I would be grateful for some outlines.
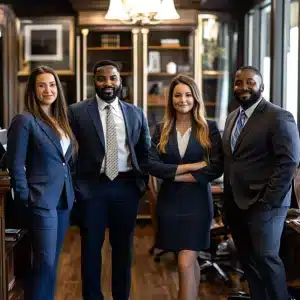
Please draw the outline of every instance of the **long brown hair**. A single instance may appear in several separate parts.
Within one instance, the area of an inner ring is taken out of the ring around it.
[[[183,75],[177,75],[172,81],[169,88],[167,108],[166,106],[161,135],[158,147],[160,152],[165,153],[170,133],[176,121],[176,111],[173,105],[173,95],[175,87],[180,83],[186,85],[190,88],[192,95],[194,99],[194,105],[192,109],[192,122],[196,127],[196,138],[198,141],[208,152],[211,147],[211,143],[209,137],[209,129],[205,118],[206,114],[205,106],[198,86],[195,81],[191,78],[187,76]]]
[[[36,80],[38,75],[43,74],[51,74],[54,76],[57,88],[57,97],[55,101],[51,104],[52,112],[53,116],[59,127],[64,133],[65,135],[69,137],[72,143],[73,147],[73,153],[76,153],[78,149],[78,145],[74,135],[72,131],[68,121],[67,110],[67,106],[62,87],[60,80],[56,72],[51,68],[47,66],[40,66],[32,71],[28,79],[25,94],[24,104],[27,111],[31,113],[35,116],[43,121],[50,126],[60,139],[62,135],[55,123],[48,117],[41,107],[40,101],[37,97],[36,92]]]

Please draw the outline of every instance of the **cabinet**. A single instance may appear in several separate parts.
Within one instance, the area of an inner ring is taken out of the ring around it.
[[[10,182],[8,177],[7,174],[3,175],[1,173],[0,178],[0,299],[7,300],[8,298],[8,289],[7,270],[6,255],[5,230],[5,197],[10,187]]]
[[[8,219],[8,196],[10,189],[10,179],[6,171],[0,171],[0,300],[19,299],[23,293],[22,284],[28,272],[30,266],[31,254],[29,242],[26,230],[22,229],[19,234],[17,239],[12,241],[7,241],[5,238],[5,229],[12,225],[17,225],[16,219]],[[16,228],[15,226],[9,228]]]
[[[134,91],[137,87],[137,83],[133,81],[133,74],[136,63],[134,63],[134,48],[133,41],[137,33],[136,29],[129,30],[120,28],[115,29],[101,28],[89,29],[82,29],[83,39],[83,52],[84,62],[83,60],[84,78],[83,99],[90,97],[94,94],[93,71],[93,67],[98,60],[105,60],[107,59],[115,61],[119,65],[121,70],[122,86],[123,86],[121,98],[126,101],[132,102],[134,97]]]
[[[168,87],[173,77],[179,74],[183,74],[194,77],[195,72],[194,67],[195,45],[195,31],[194,27],[187,27],[183,26],[178,28],[173,28],[173,31],[168,31],[168,28],[151,28],[142,30],[144,42],[145,46],[147,44],[146,54],[142,63],[145,70],[144,85],[143,87],[144,93],[142,106],[147,116],[151,135],[152,134],[156,124],[162,120],[167,103],[168,91]]]

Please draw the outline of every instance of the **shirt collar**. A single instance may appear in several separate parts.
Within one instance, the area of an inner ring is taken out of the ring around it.
[[[249,119],[253,113],[255,109],[261,101],[262,100],[262,96],[260,99],[261,100],[259,100],[247,109],[245,110],[244,111],[247,117],[247,119]],[[243,110],[241,106],[240,108],[240,113]]]
[[[96,97],[99,109],[103,111],[107,105],[113,105],[111,106],[115,109],[117,109],[118,105],[118,98],[117,96],[113,102],[109,104],[102,99],[96,94]]]

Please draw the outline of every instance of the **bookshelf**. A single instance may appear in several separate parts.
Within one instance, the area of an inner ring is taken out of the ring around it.
[[[83,74],[86,78],[86,88],[83,94],[83,98],[88,98],[94,95],[93,67],[97,61],[109,59],[118,63],[121,69],[121,74],[123,88],[122,91],[122,98],[126,101],[132,102],[133,96],[133,57],[132,34],[131,30],[111,30],[108,28],[101,29],[90,28],[83,31],[85,33],[84,44],[86,59],[83,63],[87,74]]]
[[[144,31],[144,40],[146,40],[145,44],[147,44],[147,56],[143,61],[143,66],[146,70],[147,81],[146,79],[144,83],[145,84],[144,89],[147,98],[143,102],[143,106],[144,110],[147,115],[151,135],[152,135],[156,124],[162,120],[167,102],[168,87],[172,79],[179,74],[184,74],[188,76],[194,77],[194,30],[195,26],[183,26],[175,28],[171,31],[164,30],[164,28],[158,28],[152,27]]]
[[[231,93],[231,72],[233,63],[236,59],[237,39],[233,37],[235,25],[228,14],[220,13],[200,13],[195,9],[189,10],[179,10],[180,20],[166,21],[160,24],[137,27],[136,25],[125,25],[121,21],[104,19],[104,12],[87,12],[79,14],[79,26],[81,30],[81,36],[83,56],[82,67],[83,65],[82,99],[89,97],[94,93],[93,79],[91,68],[98,59],[109,59],[118,62],[121,66],[121,73],[124,89],[123,99],[143,108],[149,123],[152,134],[155,123],[162,121],[166,101],[162,98],[167,95],[167,88],[174,77],[179,74],[184,74],[194,78],[200,87],[207,112],[207,118],[216,120],[220,129],[224,129]],[[168,66],[169,62],[174,63],[175,72]]]

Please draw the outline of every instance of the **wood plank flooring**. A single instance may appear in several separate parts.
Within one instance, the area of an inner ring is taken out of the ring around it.
[[[132,285],[131,300],[175,300],[177,296],[178,282],[176,267],[173,255],[169,254],[163,257],[160,263],[154,262],[153,257],[149,255],[148,250],[151,248],[153,240],[151,227],[147,225],[142,227],[138,226],[136,231],[135,238],[134,254],[132,270]],[[78,228],[72,227],[68,231],[61,257],[58,274],[57,285],[56,300],[81,300],[80,256],[80,237]],[[241,288],[238,278],[234,277],[234,288],[228,288],[222,281],[217,278],[208,282],[201,283],[200,292],[200,299],[211,300],[223,300],[227,299],[228,291],[234,291]],[[111,300],[110,291],[110,280],[111,272],[110,259],[111,251],[107,238],[103,250],[103,289],[106,300]],[[22,300],[22,297],[17,297],[13,300]]]

